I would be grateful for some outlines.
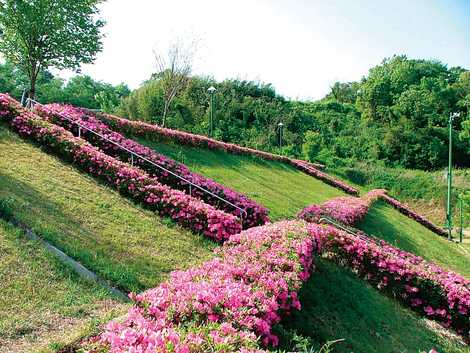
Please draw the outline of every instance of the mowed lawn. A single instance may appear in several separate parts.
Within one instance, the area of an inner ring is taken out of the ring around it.
[[[199,235],[189,232],[125,199],[111,189],[99,183],[92,178],[29,143],[24,141],[14,133],[0,125],[0,201],[17,219],[33,229],[40,235],[94,272],[125,291],[138,291],[155,286],[167,277],[171,271],[190,267],[209,259],[212,255],[213,243]]]
[[[332,352],[347,353],[351,352],[372,353],[411,353],[428,352],[434,347],[438,352],[455,353],[468,352],[468,348],[460,340],[447,337],[437,324],[431,325],[411,311],[405,308],[393,299],[383,295],[364,281],[359,279],[348,269],[340,267],[324,259],[317,259],[317,267],[311,278],[300,290],[300,299],[302,307],[300,311],[295,311],[281,323],[285,328],[310,339],[318,350],[325,342],[341,339],[345,340],[332,346]],[[283,347],[288,351],[293,349],[290,344]],[[284,340],[285,345],[289,340]]]
[[[180,145],[159,143],[139,138],[139,142],[170,158],[184,163],[193,171],[203,175],[237,191],[241,192],[269,209],[271,221],[293,217],[302,209],[308,205],[315,203],[320,203],[337,196],[344,195],[343,192],[285,164],[279,162],[263,160],[255,157],[239,155],[205,149],[201,149]]]
[[[20,230],[0,219],[0,352],[32,352],[32,347],[56,338],[62,338],[67,330],[72,330],[86,321],[102,315],[113,308],[120,305],[111,295],[100,286],[86,282],[77,277],[74,273],[46,251],[41,244],[26,239]]]
[[[470,278],[470,244],[462,244],[449,241],[445,238],[437,235],[413,220],[407,217],[385,203],[381,201],[374,204],[365,218],[358,227],[364,231],[385,240],[395,246],[404,250],[420,256],[429,261],[435,262],[445,268],[453,270],[469,278]]]

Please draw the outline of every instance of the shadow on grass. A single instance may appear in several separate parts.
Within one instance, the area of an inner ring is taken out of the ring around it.
[[[405,352],[414,353],[424,351],[429,351],[434,347],[440,352],[463,352],[464,348],[455,342],[446,341],[436,332],[425,326],[424,321],[411,311],[402,307],[398,302],[381,294],[376,290],[349,270],[341,267],[325,259],[318,259],[316,271],[300,291],[300,298],[302,309],[294,312],[283,320],[282,324],[283,330],[292,330],[305,337],[309,337],[313,342],[314,347],[319,348],[328,341],[339,339],[346,339],[333,346],[333,352],[359,352],[368,353],[381,352],[386,353]],[[291,349],[290,342],[282,341],[281,349]]]
[[[157,284],[180,264],[167,258],[161,259],[157,254],[169,251],[169,240],[164,238],[174,232],[158,235],[158,221],[154,222],[156,227],[153,238],[143,239],[145,244],[134,243],[136,237],[132,233],[129,238],[125,232],[133,228],[134,220],[129,221],[124,216],[125,210],[114,209],[112,215],[112,224],[104,223],[101,231],[99,223],[102,219],[100,214],[96,214],[96,218],[90,219],[79,209],[74,209],[73,204],[75,200],[69,202],[73,205],[68,209],[58,203],[52,201],[50,196],[35,189],[26,183],[1,173],[0,178],[0,199],[14,217],[32,229],[38,234],[55,246],[115,286],[126,291],[141,291]],[[155,246],[152,257],[137,255],[139,247]],[[195,239],[191,242],[196,246],[206,247],[208,243],[200,236],[194,235]],[[177,254],[184,253],[187,258],[194,257],[190,249],[179,249]],[[167,221],[163,221],[161,227],[170,229],[177,226],[173,224],[168,228]],[[61,195],[65,199],[67,203],[67,195]],[[94,224],[94,229],[87,224]],[[136,230],[142,229],[136,226]]]
[[[382,239],[399,248],[415,254],[419,254],[420,250],[413,241],[412,238],[413,234],[408,233],[404,231],[403,227],[398,226],[394,220],[384,214],[390,207],[382,201],[378,201],[372,206],[364,219],[358,226],[358,228],[369,234],[374,235]],[[409,229],[412,233],[413,230]]]

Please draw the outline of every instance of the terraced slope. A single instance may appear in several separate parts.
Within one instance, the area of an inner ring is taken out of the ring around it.
[[[434,347],[438,352],[455,353],[468,352],[468,348],[457,338],[451,338],[437,325],[419,317],[393,300],[380,294],[377,290],[358,278],[351,271],[321,259],[317,264],[317,268],[311,279],[301,289],[299,298],[302,304],[302,309],[293,313],[290,317],[283,321],[283,329],[292,330],[303,336],[310,338],[316,348],[320,348],[325,342],[340,339],[345,339],[332,347],[332,352],[391,353],[401,352],[406,353],[428,352]],[[292,346],[287,344],[286,349],[292,350]]]
[[[209,258],[214,245],[210,242],[158,217],[123,198],[117,193],[32,145],[23,141],[14,133],[0,125],[0,199],[20,221],[32,228],[46,239],[91,270],[126,291],[139,291],[154,286],[167,277],[170,271],[189,267]]]
[[[119,306],[118,302],[108,293],[99,286],[84,281],[78,278],[73,272],[44,250],[41,245],[25,239],[21,231],[0,219],[0,352],[31,352],[32,348],[52,339],[63,336],[66,332],[82,325],[88,320],[102,315],[113,307]]]
[[[441,352],[464,352],[466,348],[459,341],[448,338],[438,326],[432,325],[392,299],[384,296],[349,271],[322,259],[319,263],[318,271],[301,291],[302,310],[286,320],[283,324],[287,329],[295,329],[298,333],[310,338],[319,347],[327,341],[342,338],[347,340],[336,345],[333,352],[409,352],[428,351],[435,346]],[[272,218],[276,219],[294,216],[305,205],[322,202],[342,193],[319,181],[293,170],[287,166],[243,156],[170,144],[157,143],[139,138],[140,142],[170,157],[185,163],[191,169],[240,191],[244,192],[270,209]],[[380,202],[372,209],[370,214],[361,224],[362,229],[390,241],[399,247],[417,254],[466,275],[470,262],[468,257],[462,256],[462,248],[448,242],[384,203]],[[427,247],[406,247],[407,243],[421,243],[427,239]],[[289,350],[295,348],[288,344],[284,347]]]
[[[469,278],[470,278],[470,244],[451,243],[445,238],[438,236],[429,230],[399,212],[383,202],[379,201],[374,204],[365,218],[358,227],[368,233],[385,240],[395,246],[404,250],[418,255],[429,261],[432,261],[446,268],[451,269]]]
[[[193,171],[197,172],[231,188],[244,193],[270,210],[270,220],[276,220],[294,217],[301,209],[310,204],[322,202],[336,196],[345,195],[341,191],[332,187],[285,164],[279,162],[262,160],[255,157],[230,154],[219,151],[208,150],[179,145],[158,143],[140,138],[137,141],[171,158],[184,163]]]

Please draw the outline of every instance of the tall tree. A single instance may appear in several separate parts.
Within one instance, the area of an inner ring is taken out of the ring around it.
[[[179,39],[170,46],[167,52],[160,52],[154,50],[155,59],[157,72],[152,77],[161,81],[163,90],[164,105],[163,109],[162,126],[165,126],[166,118],[170,108],[171,104],[177,95],[183,91],[187,87],[192,69],[193,61],[196,48],[196,42],[186,43]]]
[[[30,85],[29,96],[34,98],[36,94],[36,85],[38,76],[40,72],[52,67],[60,69],[71,69],[78,70],[81,63],[92,63],[96,55],[102,48],[100,29],[105,23],[96,17],[99,12],[97,6],[102,0],[0,0],[0,51],[9,60],[20,67],[28,76]]]

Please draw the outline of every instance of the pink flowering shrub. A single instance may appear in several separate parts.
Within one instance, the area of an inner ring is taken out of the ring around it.
[[[452,328],[468,339],[470,327],[470,281],[455,272],[445,270],[438,266],[410,253],[398,249],[383,241],[375,241],[363,235],[356,236],[329,226],[314,224],[308,224],[308,230],[324,253],[328,254],[342,264],[347,266],[380,290],[388,293],[416,311],[430,319],[441,322],[444,326]]]
[[[380,190],[373,190],[361,198],[351,197],[337,197],[327,201],[320,205],[311,205],[302,210],[298,215],[298,218],[305,220],[308,222],[318,222],[322,216],[328,216],[346,225],[351,226],[355,225],[365,217],[371,205],[383,194],[384,190],[378,189]]]
[[[100,339],[112,352],[247,352],[258,351],[260,343],[277,345],[277,337],[272,334],[271,327],[280,321],[281,315],[286,314],[291,310],[300,308],[297,292],[303,282],[309,278],[312,268],[315,245],[313,238],[308,235],[305,223],[297,221],[286,221],[259,227],[255,227],[233,236],[217,250],[218,257],[196,268],[185,271],[173,272],[169,281],[143,293],[131,296],[136,305],[130,310],[124,323],[111,322]]]
[[[400,212],[410,218],[421,224],[433,232],[439,235],[443,236],[447,236],[446,230],[434,224],[430,221],[424,217],[420,215],[399,201],[385,193],[380,196],[383,201],[384,201],[392,206]]]
[[[359,191],[355,188],[347,184],[342,181],[331,176],[317,169],[315,166],[308,162],[301,160],[293,160],[293,159],[289,161],[291,165],[307,174],[320,180],[332,186],[340,189],[349,194],[354,195],[358,195]]]
[[[241,224],[235,216],[216,209],[185,193],[160,184],[157,179],[151,177],[140,169],[132,167],[107,155],[83,140],[75,137],[69,132],[62,128],[44,120],[35,114],[22,108],[18,103],[6,95],[0,95],[0,119],[9,122],[11,126],[23,136],[27,137],[72,162],[86,172],[103,180],[123,194],[131,197],[163,216],[168,216],[181,225],[218,241],[223,241],[231,235],[241,231]]]
[[[181,131],[164,128],[139,121],[135,121],[122,118],[107,114],[89,112],[107,124],[112,130],[121,132],[126,135],[131,136],[144,136],[148,139],[159,141],[177,142],[177,143],[191,146],[224,151],[229,153],[255,156],[267,160],[272,160],[288,164],[299,170],[300,170],[311,176],[321,180],[330,185],[341,189],[350,194],[357,195],[358,190],[335,178],[319,170],[324,168],[322,164],[312,163],[301,160],[292,159],[288,157],[277,155],[262,151],[229,143],[222,142],[205,136],[193,134]]]
[[[77,126],[64,119],[63,115],[76,122],[102,135],[176,174],[228,201],[247,212],[242,214],[239,210],[217,198],[194,187],[191,190],[191,195],[217,208],[242,218],[244,229],[264,224],[268,221],[268,210],[246,196],[201,175],[192,172],[184,165],[157,153],[152,149],[126,138],[119,133],[109,129],[107,125],[91,115],[71,106],[64,106],[57,104],[50,104],[42,107],[37,105],[36,111],[42,116],[72,132],[77,132]],[[159,182],[176,189],[189,192],[189,184],[173,175],[154,166],[140,159],[135,158],[135,164],[158,178]],[[82,130],[82,137],[94,145],[99,147],[107,154],[125,161],[131,160],[129,153],[106,141],[98,136]]]

